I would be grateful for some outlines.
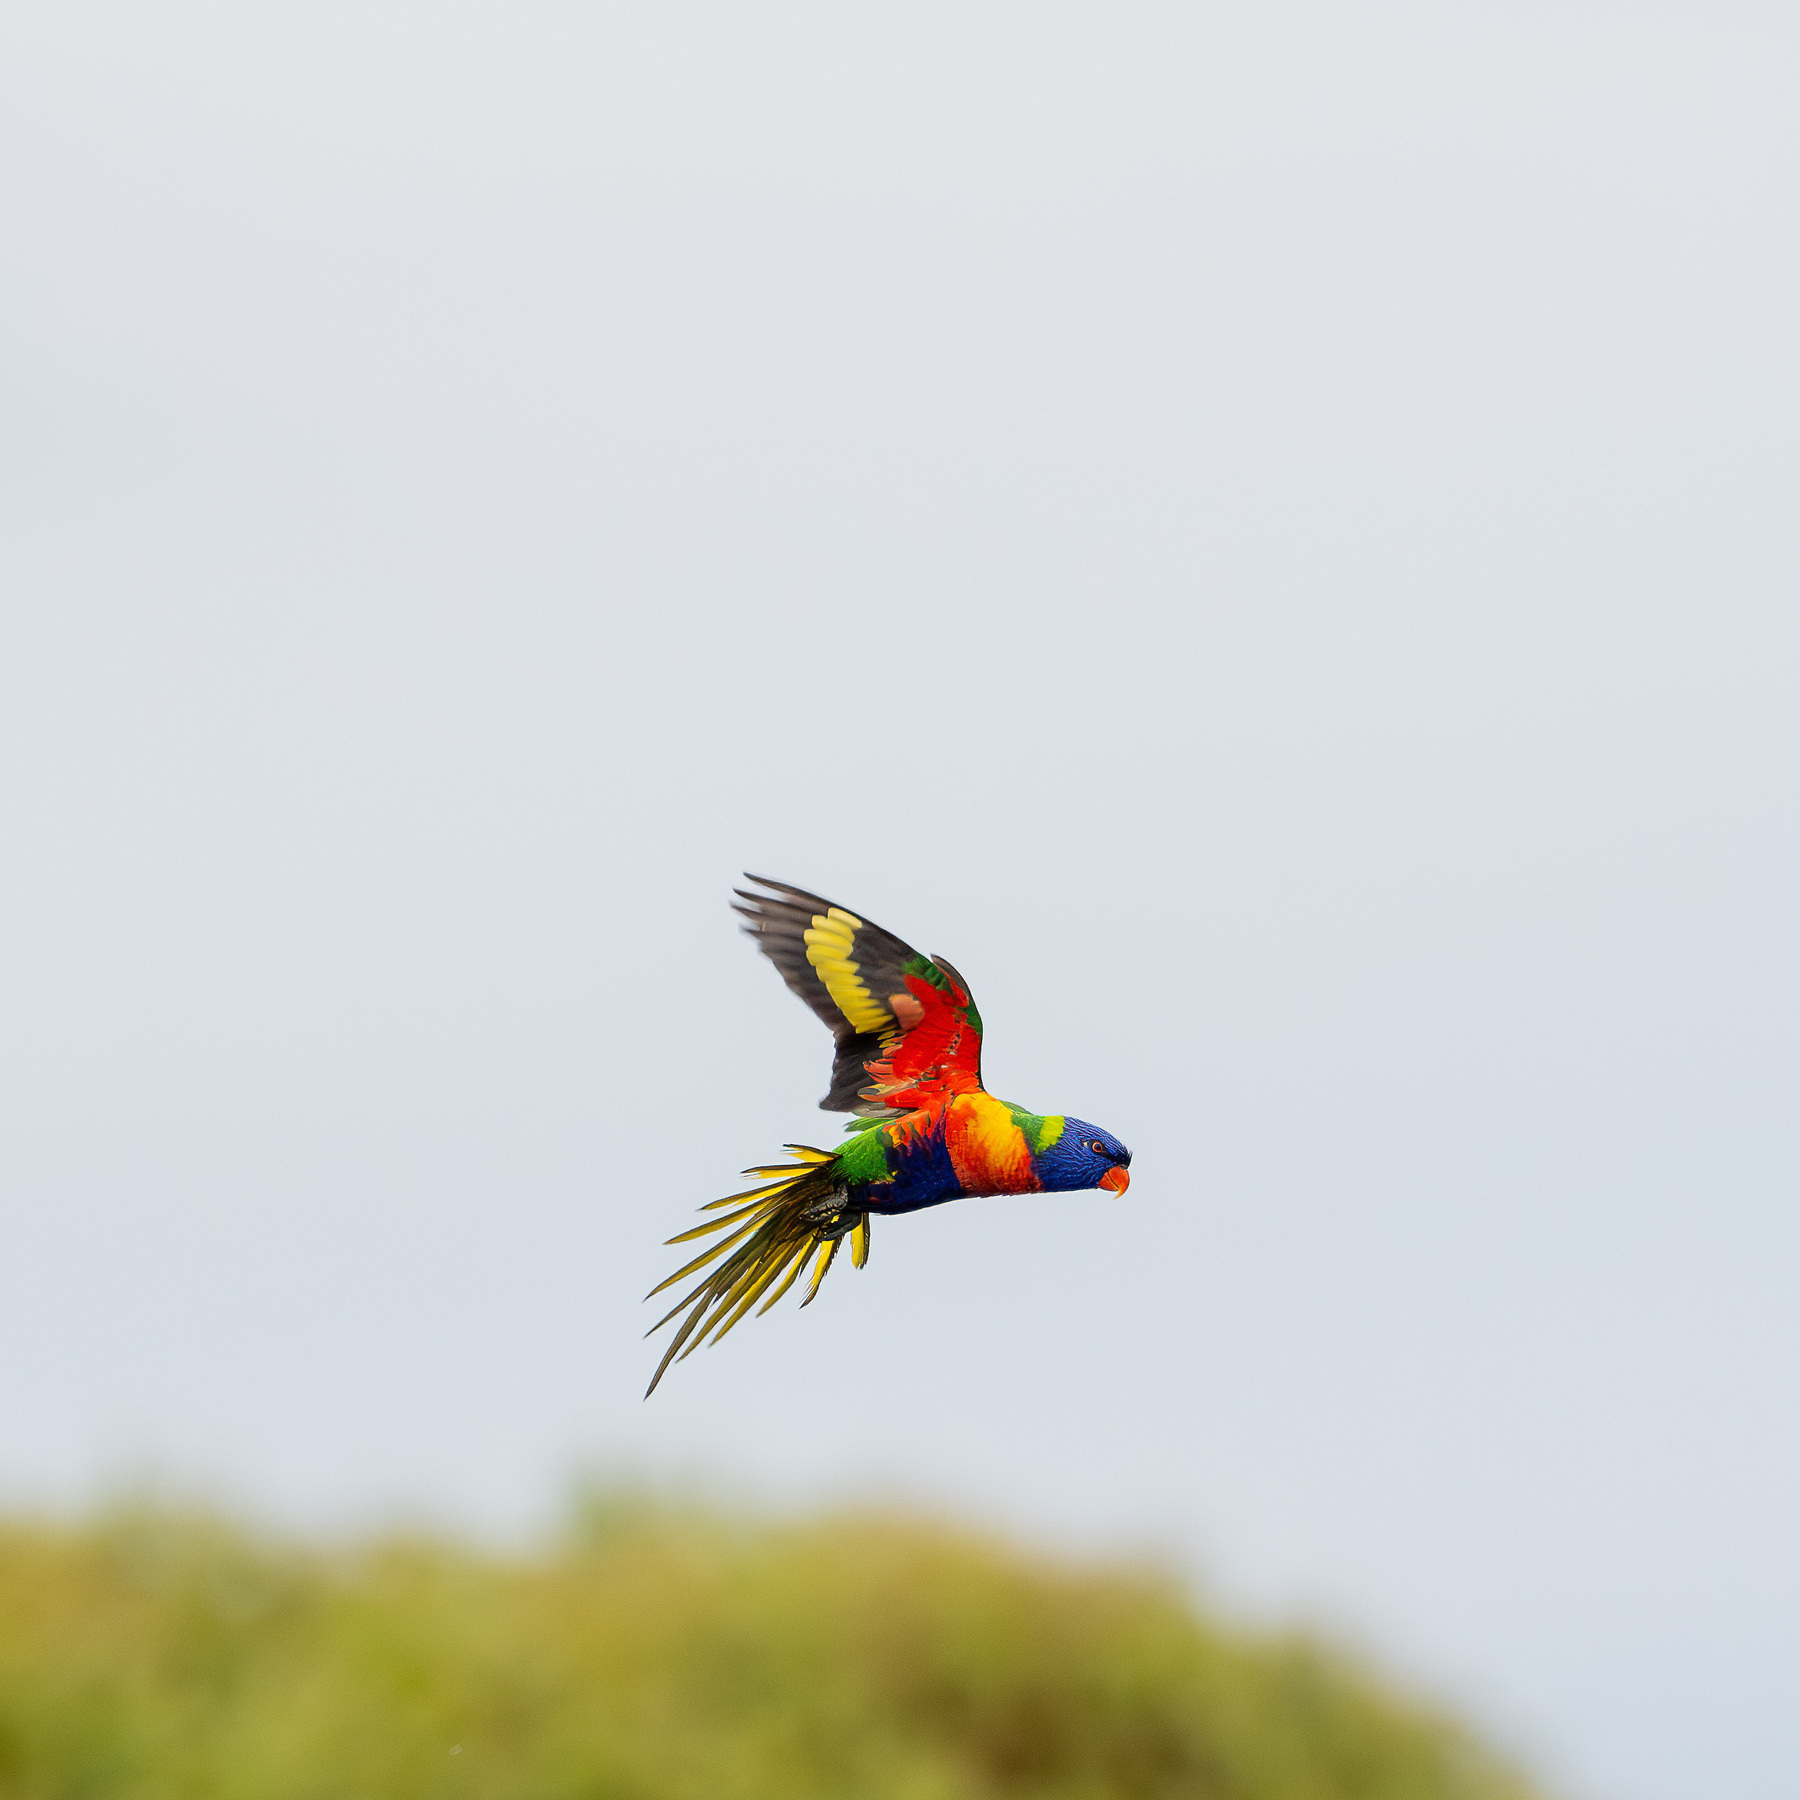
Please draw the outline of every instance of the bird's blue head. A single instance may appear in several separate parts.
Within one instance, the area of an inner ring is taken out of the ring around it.
[[[1046,1118],[1032,1159],[1034,1168],[1046,1191],[1074,1191],[1100,1187],[1121,1195],[1128,1185],[1131,1153],[1117,1138],[1100,1128],[1073,1117]]]

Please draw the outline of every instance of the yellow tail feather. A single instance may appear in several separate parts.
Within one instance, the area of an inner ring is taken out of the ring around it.
[[[723,1258],[650,1329],[653,1334],[681,1314],[687,1314],[665,1352],[645,1395],[654,1391],[668,1367],[708,1341],[717,1343],[761,1299],[759,1313],[767,1311],[810,1266],[812,1274],[802,1305],[811,1304],[846,1235],[850,1236],[854,1266],[865,1266],[869,1250],[869,1214],[850,1211],[847,1191],[835,1180],[836,1153],[802,1145],[788,1145],[798,1163],[752,1168],[745,1173],[776,1178],[759,1187],[709,1203],[705,1211],[745,1201],[738,1209],[668,1239],[672,1245],[716,1232],[727,1233],[651,1291],[653,1295]]]
[[[815,1297],[825,1276],[837,1254],[842,1239],[834,1238],[820,1243],[818,1257],[806,1295],[801,1303],[803,1307],[810,1304]]]

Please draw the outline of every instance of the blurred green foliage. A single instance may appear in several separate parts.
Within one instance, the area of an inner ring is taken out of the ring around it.
[[[1069,1568],[938,1526],[864,1515],[780,1526],[599,1497],[555,1550],[514,1557],[404,1534],[335,1552],[267,1540],[199,1513],[139,1506],[80,1525],[0,1523],[0,1794],[8,1800],[983,1800],[1001,1795],[1079,1800],[1527,1800],[1529,1790],[1451,1721],[1393,1693],[1351,1659],[1298,1636],[1256,1636],[1205,1621],[1173,1584],[1147,1573]]]

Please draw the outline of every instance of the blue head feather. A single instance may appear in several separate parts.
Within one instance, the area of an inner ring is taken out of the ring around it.
[[[1046,1191],[1076,1191],[1097,1187],[1102,1176],[1113,1167],[1129,1167],[1132,1153],[1116,1138],[1098,1126],[1067,1116],[1055,1141],[1032,1154],[1033,1166]]]

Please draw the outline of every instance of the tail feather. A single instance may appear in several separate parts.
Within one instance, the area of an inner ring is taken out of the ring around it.
[[[754,1204],[700,1224],[665,1241],[670,1245],[692,1240],[723,1229],[739,1220],[761,1211],[760,1204]],[[720,1247],[731,1240],[723,1240]],[[680,1277],[670,1277],[671,1281]]]
[[[729,1205],[737,1201],[746,1200],[765,1195],[789,1184],[785,1181],[764,1182],[756,1187],[706,1203],[701,1210],[710,1211]]]
[[[669,1239],[671,1245],[716,1232],[728,1233],[650,1291],[656,1295],[718,1258],[725,1258],[650,1328],[652,1334],[682,1313],[687,1315],[668,1346],[645,1395],[653,1392],[669,1366],[709,1341],[717,1343],[773,1285],[758,1312],[766,1312],[812,1264],[812,1277],[802,1305],[811,1304],[845,1234],[851,1234],[856,1267],[866,1263],[869,1243],[868,1214],[849,1210],[835,1176],[836,1154],[803,1145],[786,1146],[799,1159],[793,1164],[751,1168],[744,1173],[777,1178],[764,1185],[710,1204],[706,1211],[738,1201],[749,1203]]]
[[[803,1307],[810,1304],[815,1297],[824,1278],[836,1257],[841,1242],[841,1238],[834,1238],[821,1245],[814,1272],[805,1297],[801,1303]]]

